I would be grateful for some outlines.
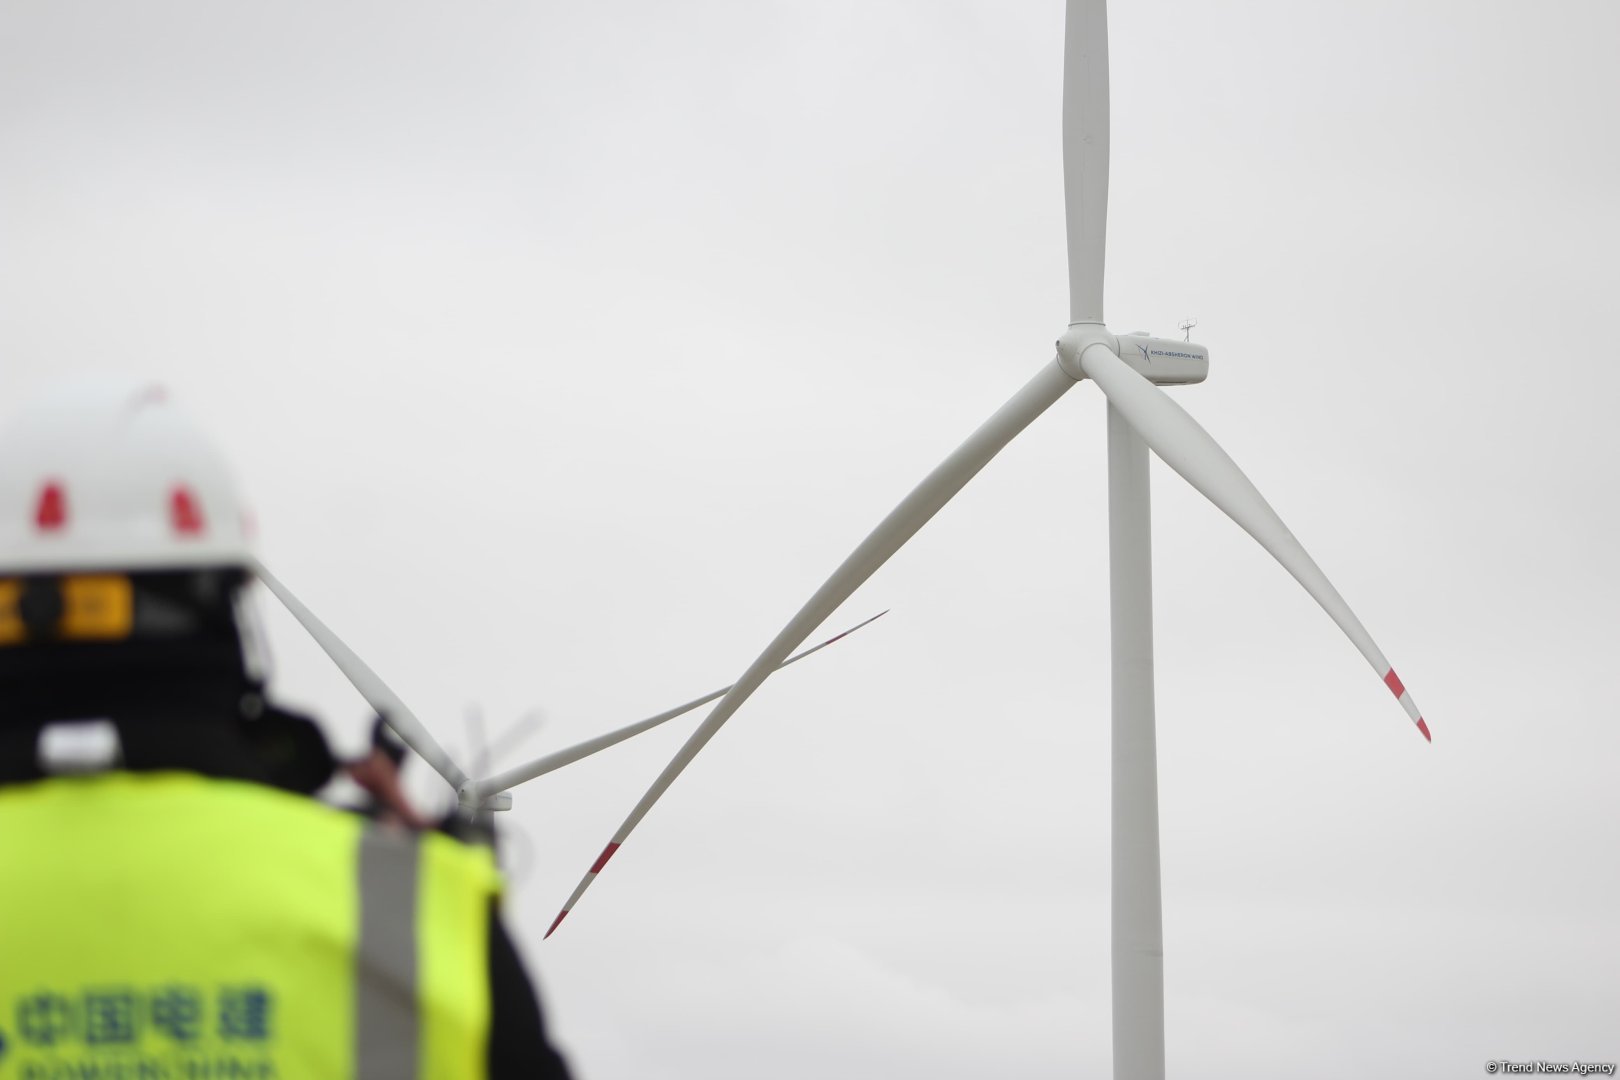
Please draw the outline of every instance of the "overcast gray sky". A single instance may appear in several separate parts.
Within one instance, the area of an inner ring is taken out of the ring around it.
[[[1059,117],[1062,4],[1035,2],[212,3],[7,2],[0,6],[0,402],[86,366],[145,372],[166,382],[225,444],[263,524],[264,558],[465,756],[464,710],[478,702],[496,728],[539,705],[550,720],[516,759],[574,742],[731,681],[883,512],[1047,359],[1066,318]],[[1220,1077],[1480,1076],[1487,1059],[1620,1061],[1616,622],[1617,302],[1620,8],[1613,4],[1119,2],[1112,5],[1113,143],[1107,310],[1113,328],[1170,334],[1190,314],[1213,355],[1210,381],[1175,393],[1248,472],[1368,625],[1427,713],[1430,747],[1327,618],[1255,544],[1163,466],[1155,466],[1155,560],[1168,1053],[1175,1074]],[[509,911],[545,990],[556,1034],[585,1080],[1097,1076],[1108,1063],[1107,579],[1102,398],[1083,385],[1032,427],[845,607],[833,626],[893,607],[878,625],[768,684],[712,742],[551,941],[539,938],[575,882],[696,720],[689,719],[518,790]],[[283,697],[321,712],[344,747],[364,738],[365,705],[266,597]]]

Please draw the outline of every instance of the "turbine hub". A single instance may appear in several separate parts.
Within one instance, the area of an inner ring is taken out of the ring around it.
[[[1100,345],[1118,356],[1117,338],[1108,332],[1103,324],[1096,322],[1072,323],[1055,344],[1058,359],[1063,371],[1077,382],[1086,378],[1080,363],[1080,357],[1091,346]]]

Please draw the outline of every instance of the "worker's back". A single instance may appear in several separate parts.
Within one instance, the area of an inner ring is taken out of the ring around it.
[[[444,1077],[483,1077],[490,1016],[487,934],[496,879],[486,855],[444,837],[399,832],[259,784],[175,772],[119,773],[0,786],[0,861],[6,881],[0,900],[0,1078]]]

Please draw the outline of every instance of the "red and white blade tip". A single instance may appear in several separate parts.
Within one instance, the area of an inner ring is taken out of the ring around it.
[[[1385,675],[1383,680],[1386,685],[1406,710],[1425,739],[1432,744],[1432,736],[1420,712],[1392,667]]]
[[[621,845],[620,841],[609,842],[577,888],[567,903],[559,913],[544,936],[543,940],[551,936],[589,885],[602,870],[608,861]]]
[[[546,932],[543,938],[549,938],[621,845],[628,829],[621,832],[620,839],[610,842],[604,849]],[[809,649],[789,659],[783,666],[840,640],[889,613],[889,608]]]
[[[838,641],[861,629],[887,614],[893,609],[885,609],[859,624],[839,633],[821,644],[829,645]]]

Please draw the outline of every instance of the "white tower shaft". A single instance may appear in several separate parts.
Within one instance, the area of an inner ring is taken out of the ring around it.
[[[1152,632],[1151,523],[1148,446],[1112,404],[1108,409],[1108,442],[1111,593],[1112,771],[1111,901],[1114,1080],[1162,1080],[1164,1074],[1163,965]]]

